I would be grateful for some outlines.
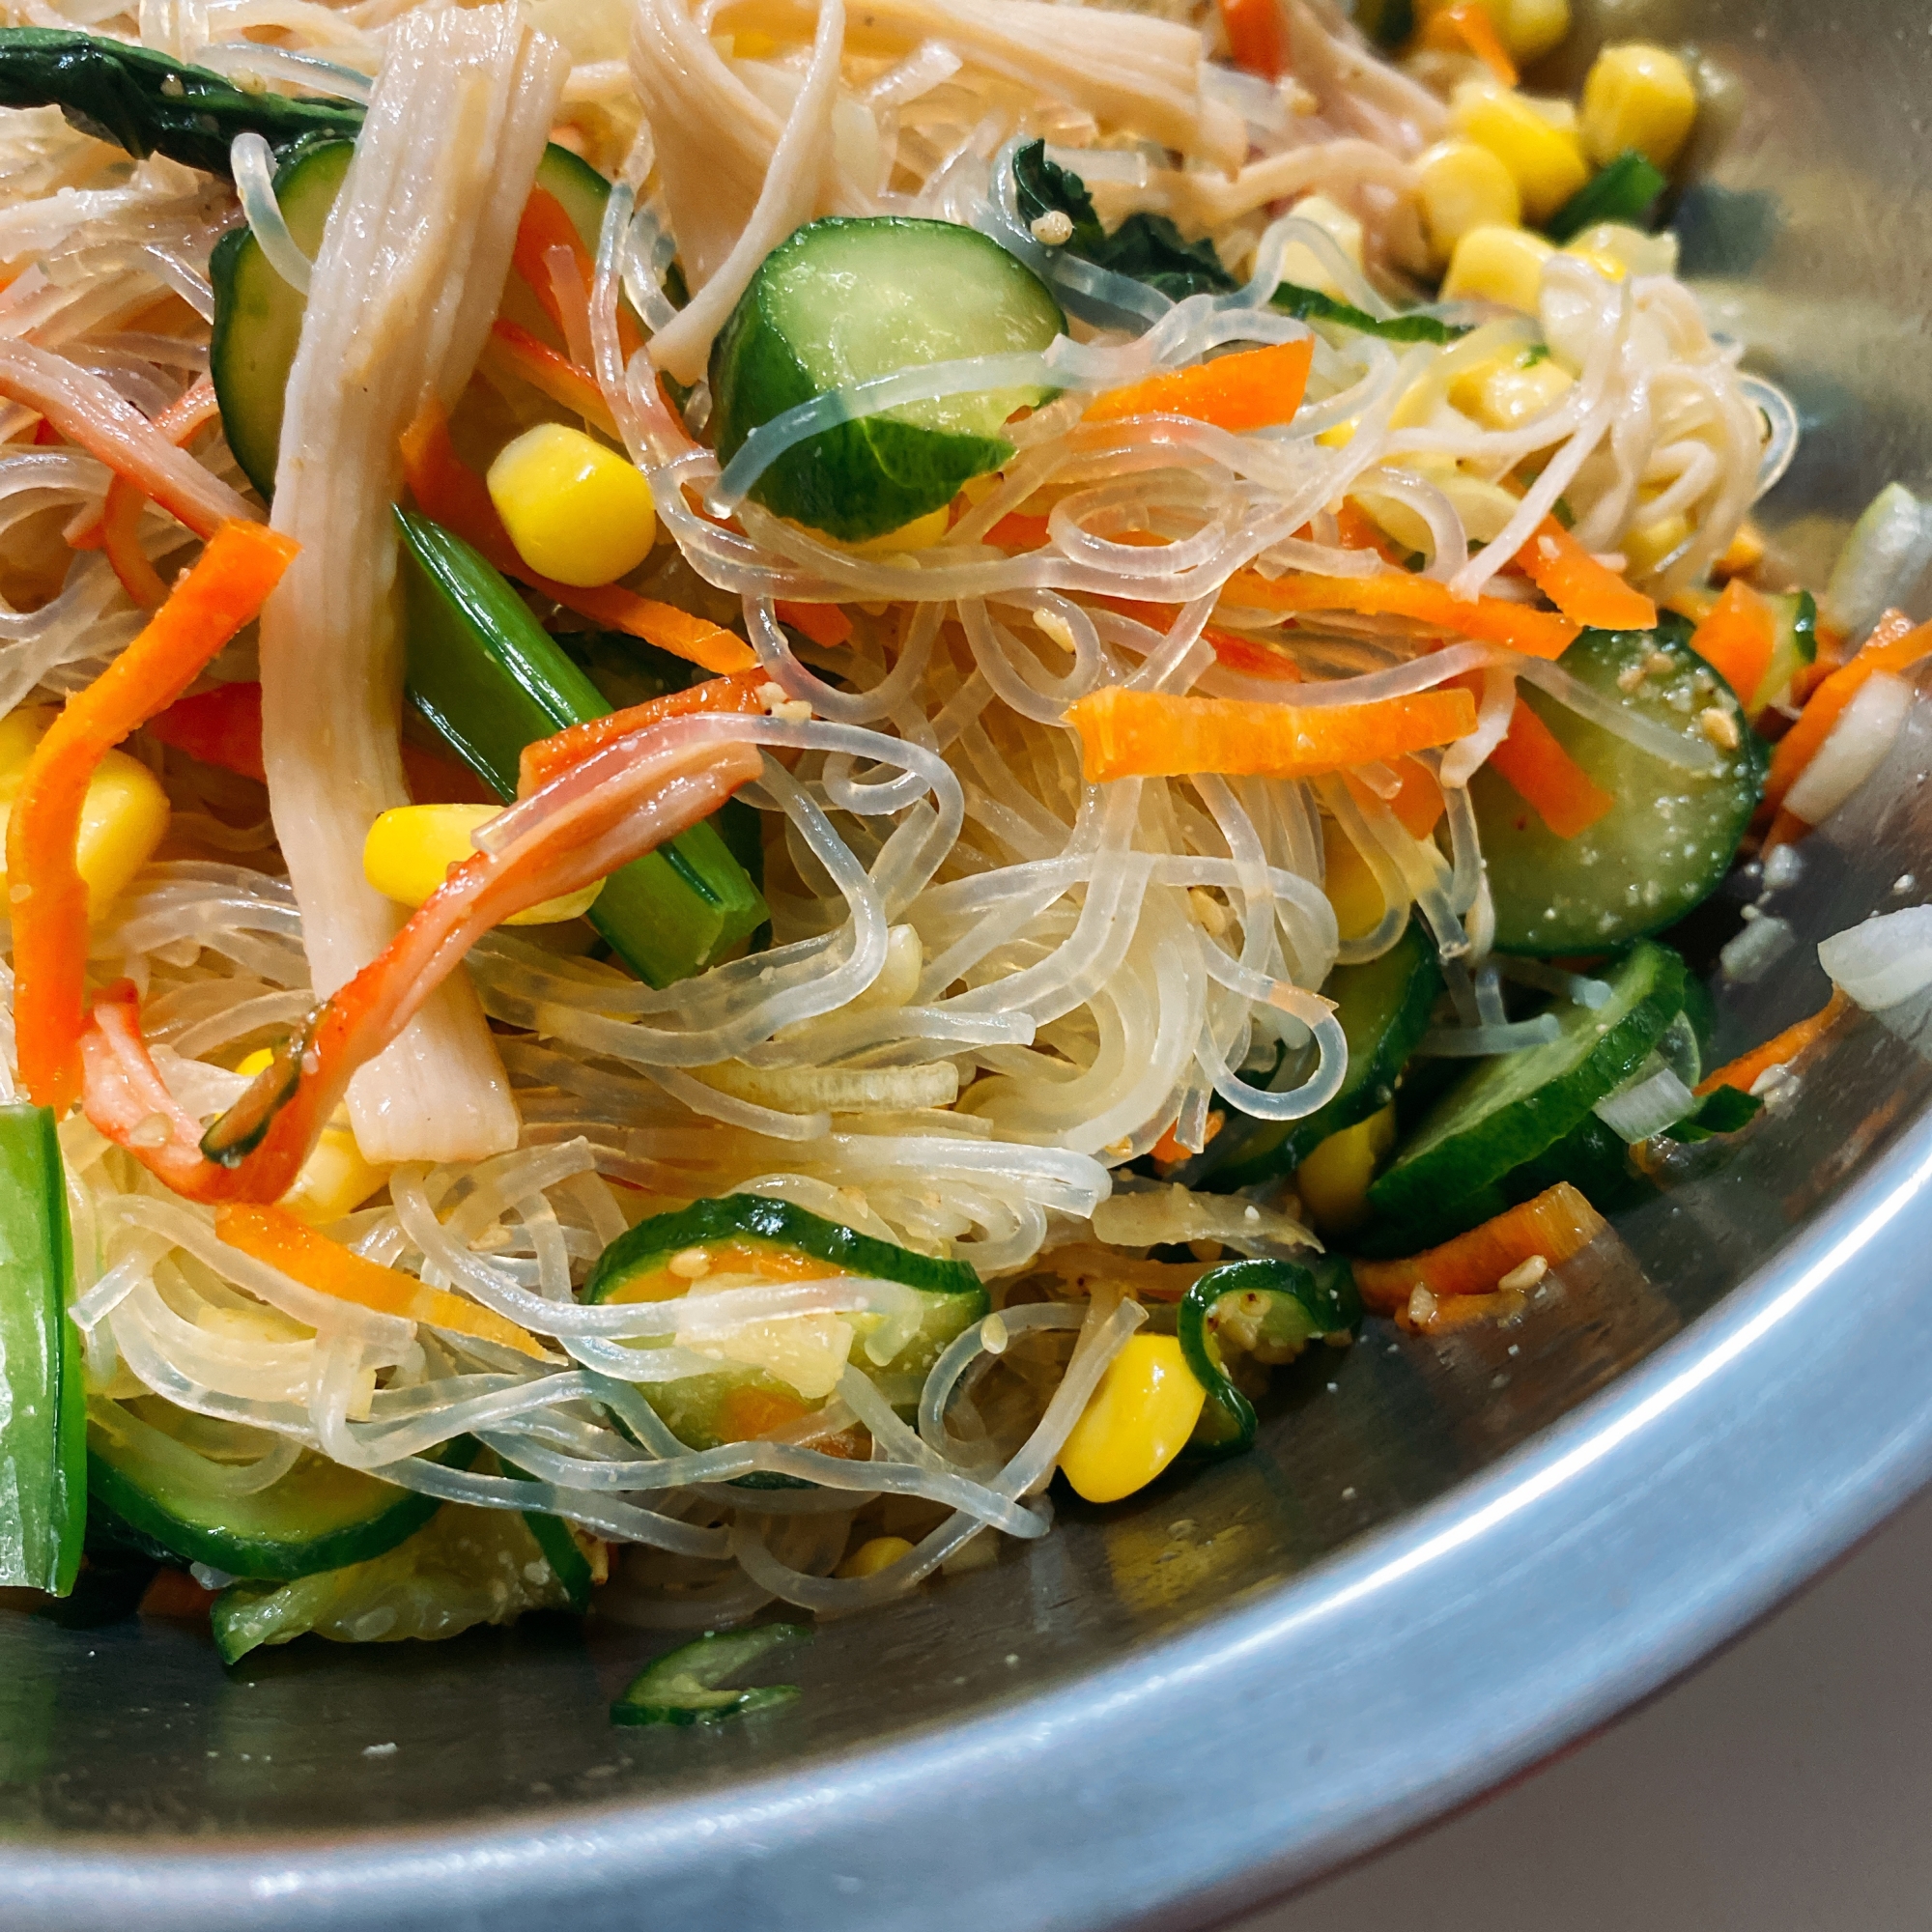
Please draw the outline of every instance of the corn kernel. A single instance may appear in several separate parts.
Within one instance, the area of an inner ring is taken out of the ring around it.
[[[1596,58],[1585,82],[1582,99],[1582,133],[1590,156],[1601,166],[1634,148],[1659,167],[1667,169],[1682,151],[1694,122],[1697,104],[1694,84],[1686,63],[1665,48],[1640,42],[1607,46]]]
[[[99,917],[145,865],[167,831],[171,809],[163,787],[144,764],[125,753],[110,751],[103,755],[85,793],[75,853],[76,867],[88,889],[90,916]],[[4,847],[7,827],[28,758],[53,715],[52,707],[27,707],[0,722],[0,893],[5,891]]]
[[[1513,430],[1551,410],[1573,384],[1574,379],[1548,355],[1532,360],[1521,353],[1485,363],[1461,375],[1450,387],[1450,404],[1487,429],[1500,431]]]
[[[324,1226],[347,1216],[386,1184],[388,1169],[371,1164],[362,1154],[354,1133],[346,1105],[337,1109],[278,1205],[310,1225]],[[234,1070],[250,1080],[270,1065],[272,1054],[266,1048],[248,1054]]]
[[[1553,49],[1567,37],[1571,26],[1571,0],[1505,0],[1495,9],[1501,16],[1495,23],[1507,48],[1518,64],[1528,65]]]
[[[1555,250],[1544,239],[1520,228],[1486,226],[1472,229],[1458,242],[1440,291],[1445,299],[1486,299],[1534,315],[1537,310],[1544,264]]]
[[[544,422],[519,436],[498,452],[487,474],[489,495],[520,555],[535,572],[569,585],[587,587],[609,583],[640,564],[655,541],[656,519],[648,481],[632,464],[579,429]]]
[[[1766,543],[1762,532],[1748,517],[1740,526],[1729,546],[1713,566],[1713,576],[1725,580],[1751,570],[1763,561],[1766,552]]]
[[[921,551],[931,547],[945,537],[951,525],[951,505],[943,505],[937,509],[880,536],[844,547],[863,556],[883,556]]]
[[[1690,533],[1690,523],[1680,512],[1629,531],[1624,538],[1621,546],[1629,576],[1642,576],[1652,571],[1686,541]]]
[[[1370,1217],[1367,1190],[1378,1168],[1395,1145],[1397,1130],[1395,1107],[1392,1102],[1369,1118],[1321,1141],[1296,1170],[1295,1187],[1304,1208],[1318,1232],[1330,1238],[1348,1236],[1365,1225]]]
[[[1505,163],[1483,145],[1465,140],[1441,142],[1425,152],[1417,160],[1418,205],[1434,258],[1442,264],[1449,261],[1459,242],[1472,230],[1490,226],[1515,227],[1521,220],[1522,203],[1516,183]]]
[[[1350,418],[1317,434],[1315,440],[1319,445],[1330,448],[1346,448],[1352,440],[1358,425],[1358,418]]]
[[[1345,257],[1358,270],[1364,265],[1365,231],[1360,220],[1324,195],[1309,194],[1291,206],[1290,213],[1314,225],[1333,240]],[[1292,243],[1284,254],[1279,279],[1316,290],[1340,300],[1348,297],[1331,269],[1313,246],[1299,242]]]
[[[1464,139],[1481,145],[1502,161],[1518,188],[1524,216],[1537,224],[1547,219],[1583,185],[1589,174],[1578,136],[1552,125],[1550,118],[1520,94],[1485,81],[1470,81],[1458,88],[1452,101],[1451,124]]]
[[[1355,939],[1373,931],[1382,919],[1386,909],[1384,895],[1355,844],[1333,819],[1322,818],[1324,856],[1324,889],[1336,916],[1340,938]]]
[[[835,1573],[839,1578],[862,1579],[880,1573],[912,1552],[914,1545],[904,1538],[891,1534],[868,1539],[842,1561]]]
[[[1186,1364],[1179,1340],[1172,1336],[1133,1334],[1106,1371],[1062,1448],[1059,1466],[1076,1492],[1092,1503],[1113,1502],[1133,1493],[1151,1482],[1175,1460],[1189,1438],[1205,1403],[1206,1391]]]
[[[368,882],[385,896],[411,906],[420,906],[443,882],[450,867],[474,855],[471,834],[499,811],[497,806],[467,804],[428,804],[392,809],[377,816],[365,839],[363,869]],[[571,894],[540,902],[503,922],[514,925],[551,923],[580,917],[594,901],[603,888],[601,880]]]

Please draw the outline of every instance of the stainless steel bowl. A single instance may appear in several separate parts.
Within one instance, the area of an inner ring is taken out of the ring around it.
[[[612,1731],[605,1705],[654,1644],[640,1632],[537,1628],[357,1653],[318,1645],[258,1655],[225,1675],[204,1638],[156,1622],[0,1621],[0,1920],[17,1932],[116,1925],[438,1928],[617,1927],[1063,1928],[1201,1924],[1360,1852],[1535,1761],[1692,1663],[1877,1523],[1932,1468],[1932,1330],[1921,1302],[1932,1240],[1932,1074],[1917,1049],[1866,1017],[1748,1145],[1619,1227],[1626,1245],[1518,1331],[1398,1345],[1376,1325],[1357,1348],[1296,1372],[1254,1456],[1178,1479],[1110,1514],[1065,1509],[1061,1534],[882,1615],[825,1625],[795,1667],[805,1697],[770,1720],[714,1734]],[[1926,482],[1932,363],[1925,339],[1932,246],[1932,19],[1906,0],[1602,0],[1595,31],[1694,41],[1724,83],[1727,105],[1706,118],[1710,171],[1682,212],[1687,262],[1719,319],[1800,401],[1807,439],[1770,510],[1790,554],[1816,572],[1856,508],[1886,479]],[[1807,845],[1791,969],[1722,998],[1727,1039],[1760,1038],[1823,999],[1808,941],[1932,887],[1932,732],[1920,722],[1863,802]]]

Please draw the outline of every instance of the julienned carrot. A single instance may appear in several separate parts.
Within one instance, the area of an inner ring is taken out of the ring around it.
[[[667,720],[704,713],[759,713],[765,706],[760,693],[768,682],[764,670],[758,669],[713,678],[596,719],[575,724],[526,747],[520,756],[519,797],[526,797],[562,772],[616,739]]]
[[[324,1236],[284,1209],[273,1206],[230,1204],[216,1208],[215,1233],[220,1240],[317,1293],[376,1312],[396,1316],[497,1344],[541,1360],[547,1351],[532,1335],[494,1311],[445,1291],[432,1289],[406,1273],[375,1264]]]
[[[1289,421],[1299,408],[1312,364],[1313,337],[1235,353],[1186,369],[1158,374],[1101,394],[1087,408],[1086,420],[1095,423],[1151,414],[1186,416],[1236,433]]]
[[[1791,1026],[1769,1041],[1723,1065],[1700,1081],[1692,1092],[1698,1098],[1728,1085],[1747,1094],[1769,1069],[1790,1063],[1811,1046],[1847,1009],[1850,1003],[1843,991],[1834,986],[1830,999],[1817,1012]]]
[[[1480,0],[1456,0],[1430,16],[1423,34],[1424,45],[1446,51],[1466,51],[1475,55],[1506,89],[1516,87],[1519,77],[1518,69],[1499,37],[1490,13]]]
[[[1793,784],[1830,736],[1838,720],[1863,684],[1876,672],[1902,673],[1932,653],[1932,622],[1879,641],[1877,634],[1848,662],[1826,677],[1813,692],[1798,720],[1775,747],[1765,791],[1764,808],[1775,814]]]
[[[842,610],[836,604],[781,601],[775,605],[776,613],[781,621],[789,625],[822,647],[835,648],[849,642],[853,635],[853,625]]]
[[[1768,601],[1741,578],[1733,578],[1690,639],[1691,648],[1723,676],[1744,706],[1750,708],[1771,662],[1776,643],[1776,616]]]
[[[1338,538],[1342,548],[1373,551],[1393,568],[1406,568],[1406,555],[1353,498],[1345,498],[1336,515]]]
[[[611,437],[618,434],[616,422],[593,375],[513,322],[499,319],[494,325],[487,350],[544,395],[585,419]]]
[[[513,251],[513,266],[567,342],[570,335],[547,260],[553,247],[563,247],[575,258],[586,293],[594,285],[595,262],[562,205],[544,188],[533,188],[523,211]],[[636,324],[620,300],[617,311],[619,345],[626,364],[642,341]]]
[[[1048,542],[1049,526],[1047,517],[1016,512],[1002,517],[985,535],[984,542],[1010,551],[1039,549]]]
[[[1084,775],[1090,783],[1133,777],[1181,777],[1204,773],[1296,779],[1325,774],[1454,741],[1475,729],[1476,703],[1465,690],[1436,689],[1371,703],[1298,707],[1271,702],[1181,696],[1110,686],[1080,699],[1065,715],[1082,738]]]
[[[1357,1261],[1353,1265],[1356,1286],[1366,1305],[1386,1316],[1406,1307],[1417,1287],[1438,1297],[1490,1294],[1505,1276],[1539,1255],[1550,1266],[1562,1265],[1605,1229],[1607,1224],[1576,1186],[1560,1181],[1548,1190],[1439,1246],[1401,1260],[1381,1262]]]
[[[1487,761],[1531,807],[1552,834],[1561,838],[1573,838],[1604,817],[1616,804],[1615,796],[1595,783],[1570,754],[1545,722],[1523,699],[1518,698],[1506,736]]]
[[[1426,838],[1446,810],[1440,787],[1434,775],[1414,758],[1406,756],[1390,761],[1388,768],[1397,781],[1396,790],[1386,797],[1352,773],[1344,775],[1346,785],[1361,804],[1372,800],[1387,808],[1412,838]]]
[[[580,589],[538,576],[523,561],[497,515],[483,480],[456,456],[441,411],[432,401],[404,433],[400,444],[406,479],[423,513],[473,546],[498,570],[533,587],[552,600],[610,629],[623,631],[718,674],[749,668],[756,660],[750,646],[728,631],[668,604],[640,597],[614,584]]]
[[[1204,628],[1203,637],[1208,642],[1220,664],[1243,675],[1293,682],[1303,682],[1303,675],[1296,662],[1283,650],[1265,640],[1251,638],[1219,626],[1210,625]]]
[[[181,698],[146,723],[147,735],[204,762],[260,782],[267,781],[262,746],[262,705],[260,685],[252,682],[234,682]],[[398,747],[411,796],[415,803],[495,803],[497,798],[463,765],[406,740]]]
[[[1547,518],[1517,555],[1520,569],[1566,618],[1589,628],[1649,630],[1657,624],[1656,603],[1601,563],[1553,518]]]
[[[1577,635],[1580,626],[1567,618],[1499,599],[1458,600],[1440,582],[1399,570],[1387,570],[1366,578],[1336,578],[1295,573],[1270,580],[1248,570],[1234,574],[1223,592],[1230,605],[1293,612],[1342,611],[1410,618],[1441,633],[1497,644],[1536,658],[1555,660]]]
[[[76,849],[85,794],[102,756],[155,714],[170,705],[242,627],[255,616],[298,551],[293,540],[261,525],[233,522],[221,526],[150,623],[96,681],[68,701],[30,757],[6,828],[7,867],[12,900],[16,1038],[20,1075],[33,1100],[63,1114],[81,1092],[80,1055],[89,913],[87,888],[77,869]]]
[[[1289,69],[1276,0],[1220,0],[1221,18],[1235,65],[1270,82],[1278,81]]]

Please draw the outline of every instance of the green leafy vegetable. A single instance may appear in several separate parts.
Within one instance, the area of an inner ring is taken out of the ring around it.
[[[219,74],[183,63],[159,51],[77,32],[21,27],[0,29],[0,105],[15,107],[58,106],[70,124],[140,158],[154,153],[211,173],[228,176],[230,144],[242,132],[258,131],[276,149],[316,133],[354,136],[363,122],[361,106],[246,92]]]
[[[611,1706],[611,1722],[624,1725],[691,1724],[715,1722],[790,1703],[800,1694],[796,1686],[781,1685],[737,1689],[724,1683],[753,1665],[774,1650],[808,1639],[810,1631],[797,1625],[770,1624],[741,1632],[710,1634],[665,1654],[647,1666]]]
[[[1664,1130],[1667,1137],[1680,1143],[1690,1144],[1737,1131],[1753,1119],[1763,1106],[1762,1100],[1734,1087],[1720,1086],[1709,1094],[1694,1111]]]
[[[1647,226],[1646,217],[1667,185],[1666,177],[1640,152],[1629,149],[1610,161],[1556,211],[1546,225],[1547,233],[1559,243],[1566,242],[1589,227],[1607,222],[1637,227]]]

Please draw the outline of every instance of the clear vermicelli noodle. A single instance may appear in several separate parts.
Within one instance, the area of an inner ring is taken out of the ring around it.
[[[9,802],[8,1132],[39,1133],[72,1231],[49,1361],[71,1329],[103,1522],[234,1582],[213,1611],[224,1650],[351,1629],[449,1521],[479,1521],[541,1580],[495,1611],[563,1601],[646,1628],[724,1629],[778,1600],[823,1613],[867,1607],[1051,1527],[1055,1470],[1094,1502],[1252,1438],[1267,1369],[1378,1313],[1406,1327],[1508,1318],[1517,1263],[1558,1264],[1601,1225],[1579,1150],[1594,1132],[1630,1187],[1657,1135],[1741,1131],[1752,1106],[1711,1108],[1678,953],[1653,939],[1722,881],[1768,783],[1788,840],[1846,637],[1765,575],[1747,512],[1790,462],[1797,417],[1708,326],[1645,216],[1690,126],[1623,136],[1504,83],[1430,6],[1404,48],[1377,47],[1330,0],[1108,14],[1027,1],[547,1],[459,10],[258,3],[230,9],[14,10],[0,43],[0,779]],[[1436,189],[1502,113],[1538,115],[1580,186],[1532,233],[1518,197],[1459,224]],[[325,1480],[353,1536],[225,1525]],[[88,60],[119,61],[139,126],[124,151],[88,108]],[[1909,497],[1862,539],[1899,560],[1932,528]],[[1613,198],[1635,155],[1658,180],[1641,204]],[[1881,619],[1879,676],[1917,660]],[[273,1594],[329,1576],[334,1611]]]

